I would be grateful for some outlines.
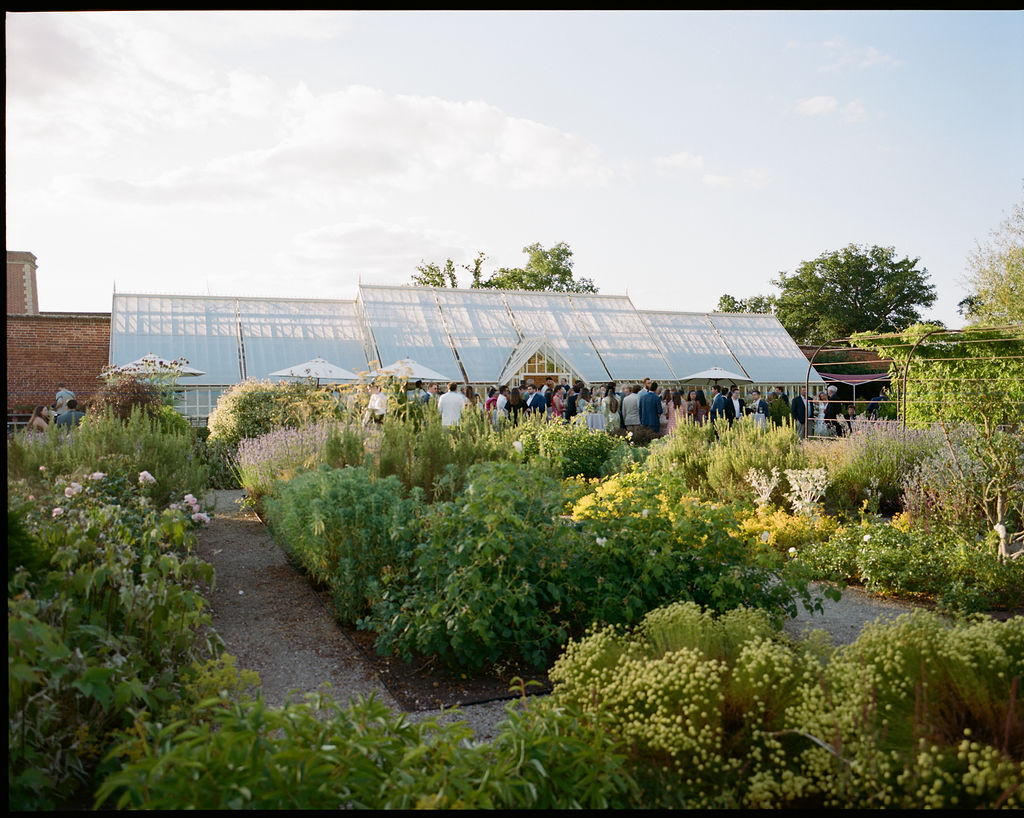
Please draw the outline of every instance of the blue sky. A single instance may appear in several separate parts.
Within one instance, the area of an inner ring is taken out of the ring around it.
[[[7,93],[6,247],[37,255],[41,310],[109,311],[112,291],[354,298],[358,282],[406,284],[421,261],[470,262],[481,249],[489,256],[484,270],[523,264],[525,245],[569,243],[577,271],[607,293],[628,292],[637,308],[708,311],[726,291],[739,298],[772,291],[771,278],[821,254],[851,244],[892,246],[927,269],[940,297],[926,315],[958,327],[966,259],[1021,199],[1024,188],[1024,12],[732,13],[366,13],[113,12],[6,14]]]

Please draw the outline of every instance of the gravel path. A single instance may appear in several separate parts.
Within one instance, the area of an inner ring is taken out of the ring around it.
[[[208,595],[214,627],[223,639],[228,653],[236,657],[239,667],[258,672],[265,702],[276,707],[297,696],[329,684],[329,693],[342,703],[357,695],[374,695],[396,710],[401,709],[375,672],[341,630],[306,579],[293,568],[256,515],[241,508],[241,490],[216,491],[213,522],[199,534],[198,555],[215,567],[216,585]],[[912,610],[914,605],[877,599],[850,588],[839,603],[826,601],[824,615],[802,614],[786,623],[786,631],[796,637],[811,627],[829,631],[836,646],[854,641],[864,624],[882,616],[893,616]],[[465,720],[481,741],[494,736],[496,724],[505,717],[506,701],[466,706],[447,718]],[[409,720],[418,720],[438,713],[408,713]]]

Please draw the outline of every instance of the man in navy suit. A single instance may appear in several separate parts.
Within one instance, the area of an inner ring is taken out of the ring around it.
[[[726,399],[722,388],[716,384],[711,387],[714,393],[711,404],[710,413],[710,420],[712,424],[719,418],[727,418]]]
[[[652,429],[656,435],[660,433],[660,417],[663,410],[662,402],[657,392],[658,384],[653,382],[646,391],[642,390],[639,397],[640,424]]]
[[[807,418],[807,412],[808,404],[807,402],[806,387],[800,387],[800,394],[793,398],[791,404],[791,412],[797,426],[797,433],[799,438],[805,437],[805,426]]]

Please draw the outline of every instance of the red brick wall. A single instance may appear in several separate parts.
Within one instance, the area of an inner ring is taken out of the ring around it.
[[[111,319],[109,313],[41,313],[34,315],[7,315],[6,357],[7,361],[7,407],[9,412],[53,403],[58,383],[63,383],[75,394],[79,402],[86,400],[103,384],[97,377],[108,363]]]

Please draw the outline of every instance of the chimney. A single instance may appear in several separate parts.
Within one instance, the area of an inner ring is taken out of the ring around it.
[[[7,286],[6,293],[8,314],[39,314],[39,309],[36,276],[36,258],[33,253],[25,251],[7,251]]]

